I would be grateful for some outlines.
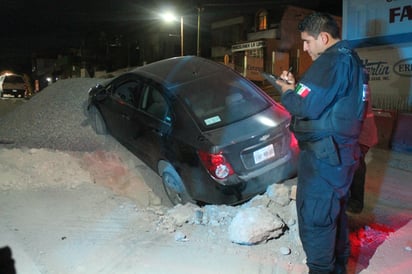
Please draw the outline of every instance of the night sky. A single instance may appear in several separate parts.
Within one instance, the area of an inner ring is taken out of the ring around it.
[[[203,28],[207,27],[209,22],[217,18],[222,18],[246,11],[252,7],[272,7],[277,4],[288,4],[305,7],[321,11],[327,11],[336,15],[341,15],[342,7],[342,0],[292,0],[288,1],[282,0],[263,1],[243,0],[232,1],[228,0],[176,0],[172,1],[150,0],[73,0],[67,1],[35,0],[31,1],[23,0],[0,0],[0,7],[1,14],[0,19],[0,69],[17,59],[10,57],[17,54],[28,55],[34,51],[71,47],[78,48],[91,33],[99,32],[116,33],[135,33],[148,24],[152,24],[156,22],[157,13],[167,8],[167,6],[176,7],[176,12],[185,15],[189,24],[191,19],[195,26],[197,18],[197,8],[200,4],[204,8],[201,15]]]

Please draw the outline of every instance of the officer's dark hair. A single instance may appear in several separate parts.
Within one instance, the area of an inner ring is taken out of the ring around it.
[[[334,39],[338,39],[340,36],[339,27],[336,21],[330,14],[319,12],[315,12],[305,17],[298,25],[298,30],[301,32],[306,32],[310,35],[316,38],[322,32],[326,32],[330,34]]]

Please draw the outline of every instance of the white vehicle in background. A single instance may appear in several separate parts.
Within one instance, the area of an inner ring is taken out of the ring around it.
[[[23,76],[15,74],[5,74],[0,76],[0,97],[6,97],[23,98],[26,96],[27,92],[27,86],[23,77]]]

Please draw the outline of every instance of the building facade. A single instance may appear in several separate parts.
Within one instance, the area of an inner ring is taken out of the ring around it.
[[[260,73],[263,71],[278,74],[283,70],[287,70],[291,68],[294,74],[298,76],[302,74],[311,64],[311,60],[309,56],[303,52],[303,44],[300,38],[300,34],[297,29],[299,22],[307,15],[314,12],[313,10],[287,5],[270,8],[251,10],[249,14],[214,22],[211,25],[212,45],[211,58],[215,60],[224,62],[249,79],[255,81],[264,81]],[[337,21],[341,24],[341,17],[336,17]]]

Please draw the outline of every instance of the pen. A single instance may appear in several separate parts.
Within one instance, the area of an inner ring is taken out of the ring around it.
[[[289,76],[289,75],[293,68],[294,67],[290,66],[287,73],[286,77]],[[288,79],[283,79],[284,81],[285,82],[289,84],[290,84],[292,83],[287,80]]]
[[[288,70],[288,74],[286,75],[289,75],[290,71],[291,73],[293,68],[291,65]]]

